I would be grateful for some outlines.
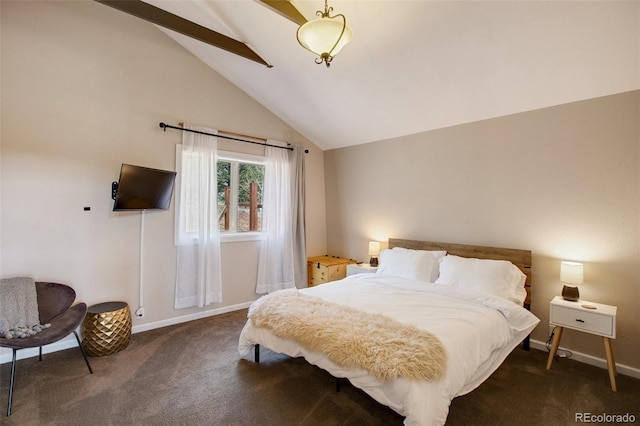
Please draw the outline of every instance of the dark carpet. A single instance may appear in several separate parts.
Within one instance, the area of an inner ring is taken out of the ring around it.
[[[343,380],[340,392],[336,392],[335,379],[326,372],[299,359],[294,359],[262,349],[261,364],[240,358],[237,350],[238,336],[246,318],[244,310],[132,335],[130,346],[119,353],[104,357],[89,358],[95,374],[89,374],[77,348],[44,355],[42,363],[36,357],[18,361],[12,415],[5,418],[11,364],[0,365],[0,425],[347,425],[401,425],[404,419]],[[617,394],[610,390],[607,371],[565,358],[556,363],[551,371],[545,370],[546,352],[516,349],[490,379],[468,395],[457,398],[452,402],[447,425],[556,425],[575,424],[575,413],[606,414],[632,414],[640,424],[640,380],[619,374]]]

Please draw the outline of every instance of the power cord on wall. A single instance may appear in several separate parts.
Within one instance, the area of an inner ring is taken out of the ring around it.
[[[556,354],[556,357],[561,358],[570,358],[573,354],[571,351],[563,349],[558,348],[558,350]],[[549,353],[551,351],[551,347],[556,328],[554,327],[552,330],[550,335],[546,343],[546,348]]]

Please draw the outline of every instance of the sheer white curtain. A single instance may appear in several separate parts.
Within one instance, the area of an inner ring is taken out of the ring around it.
[[[221,300],[222,287],[219,232],[217,217],[217,137],[184,131],[182,145],[177,151],[178,188],[176,199],[176,223],[177,267],[175,301],[175,308],[201,307]],[[216,130],[192,126],[184,126],[188,129],[215,134]]]
[[[264,234],[260,252],[256,293],[260,294],[269,293],[281,289],[292,288],[296,287],[296,274],[300,269],[295,267],[300,256],[299,226],[302,226],[302,254],[304,258],[304,210],[301,221],[298,208],[300,200],[299,185],[294,184],[294,177],[301,176],[298,172],[298,157],[297,150],[293,152],[288,150],[267,146],[266,151],[263,197],[262,227]],[[267,141],[271,144],[287,146],[276,141]],[[302,196],[302,205],[304,205],[304,190]]]

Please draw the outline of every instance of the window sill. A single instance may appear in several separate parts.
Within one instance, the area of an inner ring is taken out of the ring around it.
[[[226,233],[220,233],[220,239],[221,243],[235,242],[254,241],[260,241],[262,238],[262,232],[257,232],[248,232]]]

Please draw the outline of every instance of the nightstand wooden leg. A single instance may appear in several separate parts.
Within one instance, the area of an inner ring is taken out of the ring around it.
[[[607,338],[608,345],[610,349],[611,355],[611,359],[612,363],[611,363],[613,368],[614,374],[615,375],[617,376],[617,370],[616,366],[614,353],[613,351],[612,340],[611,338]]]
[[[558,349],[563,330],[563,327],[557,326],[555,330],[554,336],[550,353],[548,359],[546,368],[547,370],[551,369],[552,363]]]
[[[603,336],[603,342],[605,350],[610,381],[612,390],[617,393],[616,379],[615,381],[616,370],[612,347],[611,344],[611,339]]]

